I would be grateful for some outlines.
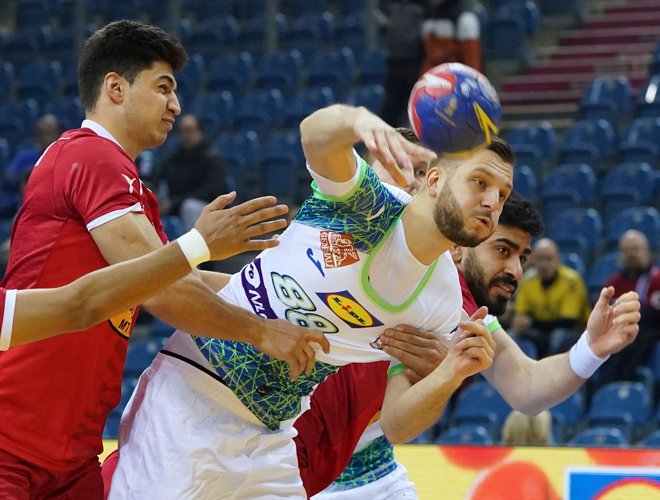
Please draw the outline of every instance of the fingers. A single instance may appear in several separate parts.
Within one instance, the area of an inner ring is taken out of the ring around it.
[[[488,313],[488,309],[486,306],[482,306],[476,311],[475,311],[469,319],[471,320],[469,321],[474,321],[484,319]]]
[[[234,207],[235,211],[242,215],[247,215],[259,210],[269,207],[272,207],[277,201],[274,196],[263,196],[246,201]]]
[[[602,308],[607,307],[611,300],[614,294],[614,286],[603,287],[600,293],[599,297],[594,307],[595,308]]]
[[[456,349],[463,351],[467,351],[483,349],[487,356],[492,358],[495,353],[494,346],[489,343],[486,338],[482,337],[474,336],[473,337],[469,337],[462,340],[456,345]]]
[[[277,217],[279,217],[288,213],[289,208],[285,205],[280,204],[280,205],[259,208],[246,213],[240,213],[246,226],[251,225]],[[240,210],[240,208],[236,206],[236,211]]]
[[[405,325],[400,325],[393,329],[386,329],[381,339],[387,341],[391,340],[393,341],[402,342],[422,347],[428,347],[439,338],[433,333],[421,331],[413,327]]]
[[[309,330],[309,331],[305,337],[305,341],[308,343],[317,343],[322,349],[325,354],[329,354],[330,350],[330,344],[324,333],[313,330]]]
[[[203,210],[203,212],[215,211],[216,210],[221,210],[233,202],[236,197],[236,192],[232,190],[232,192],[225,194],[219,196],[209,203]]]
[[[295,357],[286,361],[289,366],[290,372],[290,378],[293,382],[302,372],[302,368],[304,367],[304,364],[301,364],[299,358]]]
[[[424,147],[420,145],[415,144],[406,140],[402,142],[402,147],[407,154],[413,158],[427,162],[433,161],[437,159],[437,154],[431,150]]]
[[[283,229],[287,226],[287,221],[284,219],[279,219],[270,221],[254,224],[249,227],[244,231],[246,239],[250,239],[256,236],[260,236],[266,234]]]
[[[641,317],[640,311],[641,306],[637,292],[627,292],[618,298],[612,308],[613,316],[613,324],[638,323]]]
[[[304,370],[307,375],[311,375],[314,370],[315,364],[315,352],[308,343],[304,343],[303,349],[305,356],[305,370]]]

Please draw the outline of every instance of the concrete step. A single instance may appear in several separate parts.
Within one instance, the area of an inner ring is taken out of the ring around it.
[[[601,57],[594,57],[555,59],[547,59],[532,63],[527,69],[526,74],[530,75],[553,74],[562,74],[564,75],[583,72],[587,71],[602,74],[625,74],[631,71],[645,71],[652,58],[651,54],[645,53],[640,55],[630,56],[622,55],[618,57],[613,56]]]
[[[536,53],[538,60],[549,59],[577,59],[582,58],[605,57],[615,58],[645,55],[652,54],[656,44],[655,42],[638,42],[626,44],[610,44],[610,43],[580,46],[581,45],[547,47],[537,48]]]
[[[612,15],[604,14],[606,15],[591,16],[587,17],[581,25],[579,29],[584,30],[613,29],[620,28],[632,28],[660,26],[660,7],[657,12],[646,12],[627,14],[622,13]]]
[[[619,14],[628,15],[634,13],[651,13],[660,12],[660,3],[656,0],[636,0],[627,2],[623,5],[613,5],[604,9],[604,13],[609,14]]]
[[[660,26],[653,26],[651,27],[641,27],[633,29],[627,28],[602,29],[586,30],[566,30],[560,34],[559,44],[564,46],[604,45],[610,45],[629,44],[642,42],[657,43],[660,38]]]
[[[582,97],[583,93],[583,88],[554,91],[532,91],[504,90],[499,92],[499,96],[502,103],[503,109],[513,105],[545,105],[550,104],[557,105],[561,105],[569,103],[578,103]]]
[[[582,89],[592,82],[599,74],[591,72],[583,72],[568,75],[564,74],[534,74],[511,77],[503,79],[501,86],[503,91],[542,91],[567,90],[577,88]],[[630,81],[632,87],[637,88],[641,87],[647,79],[647,72],[645,68],[644,70],[629,71],[626,75]]]

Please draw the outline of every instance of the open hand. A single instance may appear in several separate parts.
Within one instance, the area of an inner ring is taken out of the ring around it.
[[[616,299],[613,305],[609,304],[615,291],[611,286],[602,289],[599,298],[590,315],[587,324],[588,340],[589,348],[599,357],[604,357],[619,351],[634,341],[639,331],[640,311],[641,306],[638,294],[633,291],[625,293]]]

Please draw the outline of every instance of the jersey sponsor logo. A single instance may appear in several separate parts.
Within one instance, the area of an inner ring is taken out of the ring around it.
[[[241,272],[241,279],[245,294],[255,314],[267,319],[275,319],[277,316],[271,307],[263,280],[263,276],[261,270],[260,259],[256,258],[255,260],[243,268]]]
[[[356,301],[354,297],[347,291],[342,291],[331,293],[316,293],[326,304],[331,310],[335,314],[352,328],[366,328],[384,325]]]
[[[320,233],[320,246],[323,253],[323,262],[326,269],[342,267],[352,264],[359,261],[359,255],[354,245],[352,235],[345,233],[341,233],[323,230]]]
[[[119,314],[113,317],[108,321],[111,327],[121,336],[128,339],[132,331],[133,319],[136,309],[135,307],[129,310]]]
[[[325,272],[324,274],[323,268],[320,262],[314,256],[312,248],[308,248],[306,252],[306,254],[309,259],[317,268],[323,277],[325,277]]]
[[[136,190],[133,185],[136,180],[138,181],[138,185],[139,193],[141,196],[143,193],[141,180],[137,178],[132,178],[124,174],[121,174],[128,184],[129,188],[129,194],[131,194]]]

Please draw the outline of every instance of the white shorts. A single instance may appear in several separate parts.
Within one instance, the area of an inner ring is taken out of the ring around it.
[[[109,500],[220,499],[286,499],[306,498],[299,472],[294,437],[296,432],[292,421],[283,422],[278,431],[272,431],[259,421],[240,401],[231,390],[205,373],[183,361],[164,354],[158,354],[151,366],[143,373],[122,418],[120,429],[120,457],[112,481]]]
[[[318,494],[313,496],[311,500],[417,500],[417,495],[414,488],[414,483],[408,480],[407,472],[404,466],[397,462],[397,468],[390,473],[377,480],[365,485],[350,489],[337,485],[333,484]]]

